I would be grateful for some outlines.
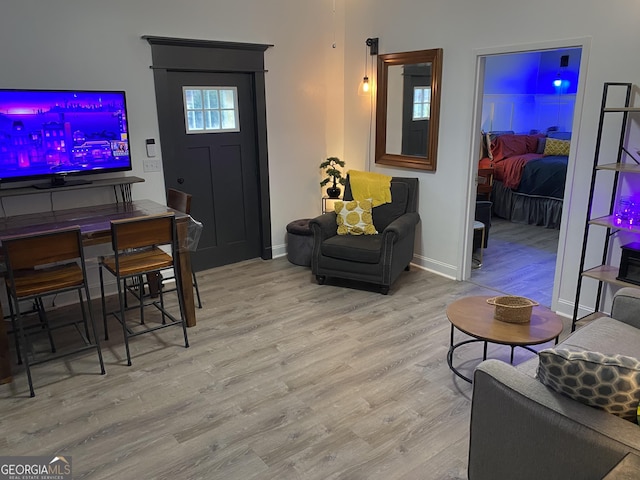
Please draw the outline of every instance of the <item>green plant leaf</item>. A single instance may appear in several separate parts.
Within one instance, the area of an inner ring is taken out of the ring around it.
[[[337,157],[330,157],[323,161],[320,165],[320,169],[324,169],[327,176],[320,184],[320,186],[323,186],[331,182],[331,181],[340,183],[342,185],[346,184],[345,180],[342,175],[342,172],[336,168],[337,166],[341,167],[345,167],[345,162],[341,160]]]

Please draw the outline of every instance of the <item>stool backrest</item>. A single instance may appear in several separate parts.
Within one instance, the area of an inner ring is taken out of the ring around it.
[[[38,266],[78,259],[83,260],[82,240],[79,226],[3,238],[2,245],[7,262],[7,267],[14,271],[19,270],[32,269]]]
[[[112,220],[111,225],[113,251],[118,252],[127,249],[131,249],[163,245],[175,245],[175,217],[173,213],[164,214],[118,220]]]
[[[169,188],[167,192],[167,206],[175,210],[179,211],[183,213],[190,214],[191,206],[192,195],[172,188]]]

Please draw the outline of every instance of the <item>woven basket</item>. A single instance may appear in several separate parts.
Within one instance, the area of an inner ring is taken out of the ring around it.
[[[487,299],[487,303],[495,306],[494,318],[497,320],[509,323],[526,323],[530,321],[533,307],[539,305],[538,303],[525,297],[517,296],[499,296]]]

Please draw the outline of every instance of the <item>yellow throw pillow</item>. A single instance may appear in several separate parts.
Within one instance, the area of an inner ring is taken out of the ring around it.
[[[337,231],[338,235],[374,235],[378,233],[373,224],[372,217],[372,201],[369,199],[358,202],[354,200],[350,201],[339,201],[335,202],[336,219],[338,227]]]
[[[543,155],[546,156],[569,155],[570,141],[550,138],[547,138],[546,141]]]

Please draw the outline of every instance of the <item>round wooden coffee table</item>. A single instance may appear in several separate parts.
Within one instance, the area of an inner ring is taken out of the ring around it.
[[[453,365],[453,353],[458,347],[475,342],[484,342],[483,361],[487,356],[487,342],[511,346],[511,364],[513,361],[513,355],[515,347],[522,347],[534,353],[538,353],[529,346],[545,343],[555,338],[557,344],[559,336],[563,329],[563,324],[561,318],[549,309],[541,306],[533,307],[531,321],[527,323],[508,323],[494,319],[495,307],[487,303],[488,296],[473,296],[463,298],[452,303],[447,308],[446,313],[451,325],[451,333],[450,346],[447,356],[447,361],[450,369],[459,377],[470,383],[473,381],[459,372]],[[454,329],[456,329],[475,338],[454,344]]]

